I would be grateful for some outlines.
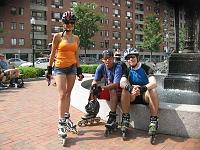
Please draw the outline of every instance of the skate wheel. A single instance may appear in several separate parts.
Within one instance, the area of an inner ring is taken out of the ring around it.
[[[81,127],[85,126],[85,124],[84,120],[82,120],[78,122],[78,126]]]
[[[73,129],[72,132],[74,134],[78,134],[78,131],[75,129]]]
[[[125,132],[122,132],[122,137],[124,141],[127,140],[127,136]]]
[[[64,138],[62,140],[62,146],[66,146],[67,142],[67,140],[68,139]]]
[[[110,133],[109,130],[106,129],[105,132],[104,136],[107,137],[108,137],[109,133]]]
[[[151,135],[150,137],[150,141],[153,146],[155,143],[155,135]]]

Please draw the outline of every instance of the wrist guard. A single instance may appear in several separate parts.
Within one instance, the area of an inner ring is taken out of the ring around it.
[[[134,87],[128,84],[125,86],[125,90],[129,91],[131,93],[133,88]]]
[[[47,75],[52,75],[52,66],[47,66]]]
[[[77,67],[77,75],[79,78],[79,75],[82,75],[82,68],[81,67]]]
[[[141,86],[140,88],[139,86],[140,92],[141,94],[146,92],[147,91],[147,87],[145,86]]]

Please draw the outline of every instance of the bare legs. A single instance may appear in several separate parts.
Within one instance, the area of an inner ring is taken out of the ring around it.
[[[74,75],[66,75],[68,76],[62,75],[56,75],[55,79],[56,81],[57,86],[56,84],[56,86],[58,90],[59,94],[58,105],[58,112],[59,118],[64,118],[64,114],[67,113],[69,113],[70,102],[71,98],[71,92],[75,82],[76,76]]]

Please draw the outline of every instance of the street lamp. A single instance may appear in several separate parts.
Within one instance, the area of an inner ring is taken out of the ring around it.
[[[34,28],[35,22],[35,18],[32,17],[30,21],[30,22],[32,26],[32,56],[33,68],[35,66],[34,63],[35,52],[34,43]]]

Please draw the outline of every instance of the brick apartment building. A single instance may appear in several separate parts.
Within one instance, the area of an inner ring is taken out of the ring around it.
[[[173,49],[175,48],[175,36],[174,9],[164,1],[156,0],[14,0],[6,0],[0,7],[0,53],[5,53],[7,58],[16,57],[26,60],[32,60],[32,56],[33,50],[32,46],[33,44],[37,57],[41,56],[41,53],[49,53],[48,44],[52,39],[53,34],[62,31],[61,17],[63,12],[70,9],[71,4],[74,3],[95,2],[98,6],[98,11],[103,13],[108,17],[101,21],[101,30],[93,37],[94,43],[91,49],[87,51],[87,56],[99,58],[102,50],[109,48],[115,49],[116,48],[124,49],[131,46],[137,47],[142,42],[143,36],[142,30],[144,23],[144,17],[152,13],[156,13],[161,21],[164,40],[164,46]],[[154,57],[159,60],[163,58],[163,48],[161,48],[160,52],[154,53]],[[149,58],[149,52],[142,52],[144,58]],[[34,25],[30,23],[31,17],[35,19]],[[180,26],[184,23],[184,19],[180,20]],[[80,55],[85,53],[81,50]]]

